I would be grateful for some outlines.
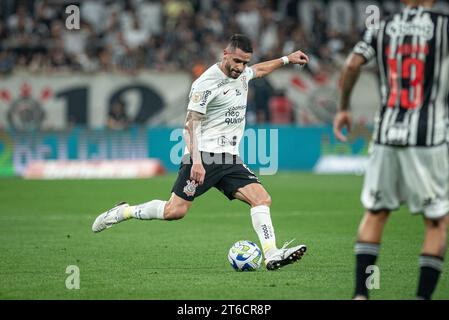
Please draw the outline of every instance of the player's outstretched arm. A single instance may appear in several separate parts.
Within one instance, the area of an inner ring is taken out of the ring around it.
[[[258,78],[263,77],[269,74],[275,70],[289,63],[294,64],[298,64],[302,66],[309,62],[308,56],[301,51],[297,51],[292,53],[287,56],[277,59],[267,61],[256,64],[251,67],[255,73],[255,77]]]
[[[198,129],[201,123],[205,116],[198,112],[189,110],[187,113],[185,127],[184,138],[192,160],[193,165],[192,166],[190,179],[194,180],[201,185],[204,181],[205,175],[205,170],[202,163],[200,152],[198,148],[198,139],[197,135],[199,130]]]
[[[350,131],[352,122],[351,115],[349,110],[350,106],[350,99],[354,86],[357,81],[359,77],[362,65],[366,62],[365,58],[358,54],[352,53],[348,58],[343,69],[341,79],[341,95],[339,103],[338,111],[334,119],[333,130],[335,135],[338,140],[343,141],[347,141],[347,137],[342,134],[343,128],[347,128],[348,132]]]

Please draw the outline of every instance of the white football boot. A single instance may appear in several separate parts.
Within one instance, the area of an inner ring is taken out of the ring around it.
[[[125,202],[121,202],[111,209],[99,215],[94,222],[92,226],[92,231],[95,232],[100,232],[104,230],[113,226],[113,225],[118,223],[124,220],[123,217],[122,213],[125,208],[129,206],[129,204]]]
[[[294,239],[288,242],[283,245],[281,249],[277,249],[275,252],[265,259],[265,265],[268,270],[275,270],[279,269],[284,266],[295,262],[301,259],[307,249],[306,245],[300,245],[289,248],[286,247],[295,240]]]

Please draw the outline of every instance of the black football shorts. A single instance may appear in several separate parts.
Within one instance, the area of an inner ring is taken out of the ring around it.
[[[226,153],[211,153],[201,152],[202,161],[205,169],[205,179],[203,184],[199,185],[190,179],[191,168],[192,166],[190,155],[184,155],[183,159],[181,163],[177,179],[173,186],[172,191],[178,196],[188,201],[192,201],[197,197],[214,187],[223,192],[226,197],[231,200],[235,199],[234,194],[238,189],[252,183],[260,183],[258,178],[243,162],[239,156]]]

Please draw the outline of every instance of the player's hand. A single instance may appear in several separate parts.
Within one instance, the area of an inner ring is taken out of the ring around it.
[[[348,131],[349,132],[350,132],[352,124],[352,117],[350,112],[348,111],[338,111],[334,119],[333,127],[333,131],[336,138],[340,141],[345,142],[347,141],[347,137],[343,135],[342,130],[346,127]]]
[[[296,64],[298,64],[302,66],[309,62],[309,59],[307,55],[302,52],[303,51],[298,50],[298,51],[292,53],[288,55],[289,63]]]
[[[201,163],[194,163],[192,166],[190,175],[190,179],[195,181],[200,185],[204,184],[205,174],[206,173],[204,167]]]

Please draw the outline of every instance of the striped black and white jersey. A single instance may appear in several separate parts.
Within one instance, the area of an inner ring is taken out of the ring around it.
[[[406,7],[403,11],[381,21],[378,28],[371,28],[366,30],[362,40],[355,47],[353,52],[361,55],[368,61],[376,58],[379,74],[381,105],[374,122],[373,141],[378,144],[404,146],[434,146],[444,143],[447,138],[447,122],[449,118],[448,94],[449,90],[449,58],[448,43],[449,27],[448,22],[449,16],[419,7]]]

